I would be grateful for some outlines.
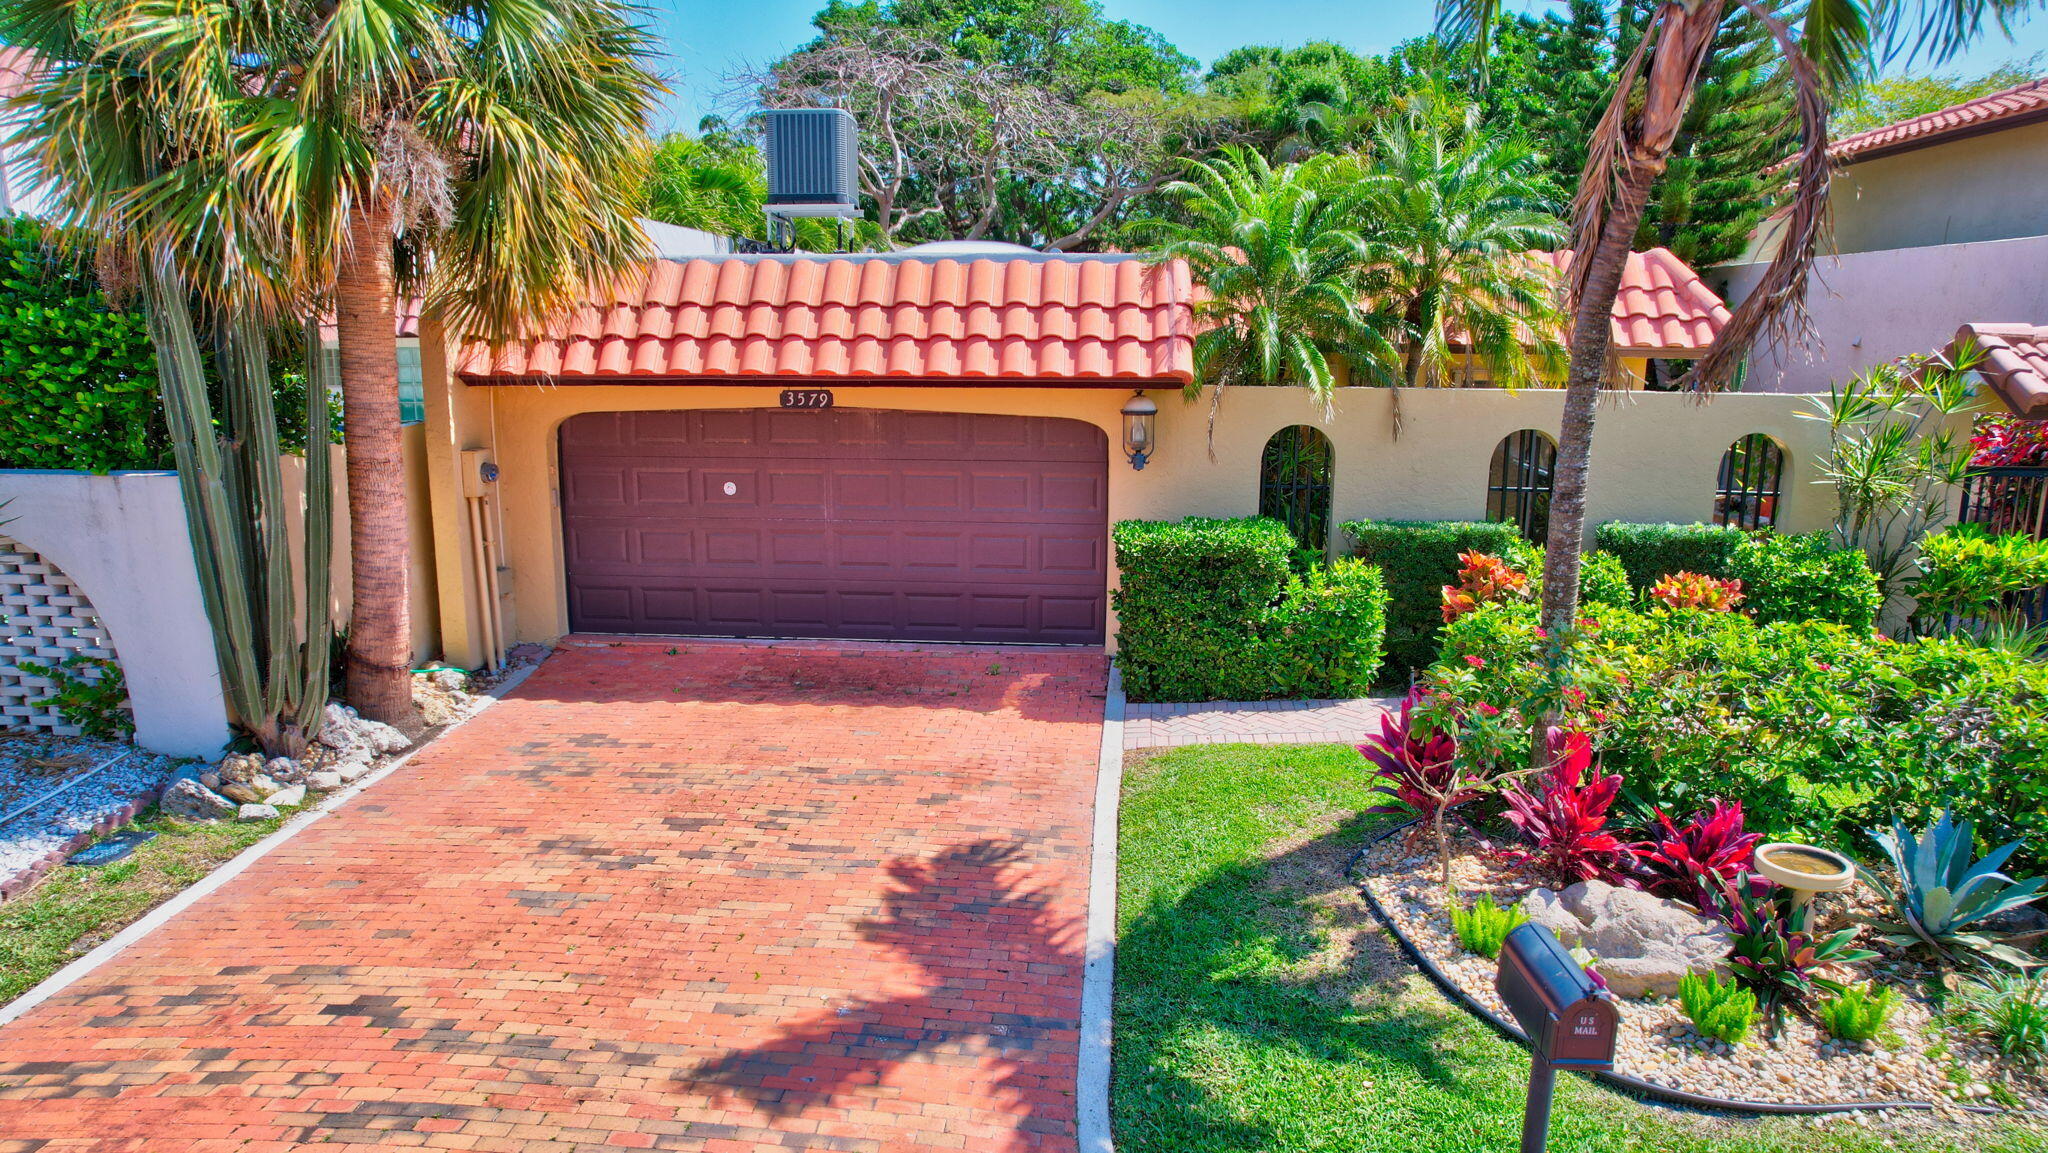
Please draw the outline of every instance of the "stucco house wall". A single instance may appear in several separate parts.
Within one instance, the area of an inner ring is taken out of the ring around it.
[[[2036,323],[2048,315],[2048,234],[2021,238],[1867,251],[1821,258],[1815,266],[1807,301],[1816,339],[1790,346],[1761,343],[1751,357],[1746,391],[1820,392],[1869,368],[1907,355],[1933,353],[1947,344],[1963,321]],[[1743,264],[1715,269],[1729,300],[1745,298],[1761,278],[1765,264]]]
[[[1329,414],[1301,389],[1234,389],[1223,398],[1212,459],[1206,431],[1209,397],[1183,402],[1176,387],[1154,384],[1149,393],[1159,405],[1157,450],[1143,471],[1133,470],[1121,453],[1121,409],[1129,387],[992,387],[832,384],[836,407],[1066,417],[1102,427],[1110,442],[1108,519],[1251,515],[1257,511],[1260,455],[1273,432],[1292,424],[1313,424],[1332,438],[1336,461],[1332,511],[1336,518],[1482,519],[1490,458],[1502,437],[1528,427],[1556,436],[1564,394],[1551,390],[1402,390],[1403,431],[1393,435],[1393,394],[1381,388],[1340,388]],[[428,374],[428,423],[444,644],[448,660],[465,665],[481,661],[478,580],[466,559],[472,504],[461,496],[462,449],[484,450],[500,471],[487,515],[504,534],[501,610],[508,642],[549,642],[569,630],[559,495],[558,431],[569,417],[588,412],[775,407],[782,381],[753,384],[654,384],[472,385],[444,371]],[[1813,403],[1807,396],[1725,395],[1704,401],[1680,393],[1612,393],[1602,406],[1588,510],[1588,522],[1710,520],[1721,454],[1744,434],[1764,432],[1785,446],[1788,461],[1777,523],[1790,532],[1825,528],[1832,513],[1830,491],[1818,486],[1813,463],[1826,445],[1824,427],[1798,415]]]

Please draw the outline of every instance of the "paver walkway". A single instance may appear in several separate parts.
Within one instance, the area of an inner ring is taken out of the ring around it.
[[[1399,705],[1399,697],[1331,700],[1131,704],[1126,707],[1123,741],[1125,750],[1225,743],[1305,744],[1310,743],[1357,743],[1379,730],[1380,718]]]
[[[574,641],[518,691],[65,992],[0,1031],[0,1153],[112,1150],[164,1153],[415,1147],[490,1150],[1071,1150],[1088,844],[1105,667],[1101,654],[1036,650]]]

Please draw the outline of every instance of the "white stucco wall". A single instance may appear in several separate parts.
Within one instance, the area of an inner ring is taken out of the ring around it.
[[[1863,370],[1910,354],[1935,352],[1945,346],[1964,322],[2041,323],[2048,321],[2048,235],[2023,238],[1860,252],[1818,260],[1807,297],[1815,338],[1810,344],[1788,348],[1760,345],[1751,359],[1747,392],[1819,393]],[[1711,275],[1731,304],[1744,298],[1762,276],[1763,263],[1716,268]]]
[[[133,472],[99,476],[75,472],[0,470],[0,500],[8,501],[0,516],[9,522],[0,530],[55,564],[85,592],[112,639],[129,688],[138,745],[161,752],[194,756],[217,756],[230,735],[211,634],[207,624],[176,474],[168,472]]]

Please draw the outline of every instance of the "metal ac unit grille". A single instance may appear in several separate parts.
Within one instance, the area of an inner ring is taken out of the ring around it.
[[[765,153],[769,192],[767,202],[771,209],[797,209],[791,215],[855,215],[859,209],[856,166],[857,126],[852,114],[840,109],[777,109],[765,113]]]

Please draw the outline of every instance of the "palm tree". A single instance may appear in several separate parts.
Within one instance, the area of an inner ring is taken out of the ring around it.
[[[1427,102],[1384,121],[1373,134],[1373,170],[1360,184],[1353,214],[1372,243],[1377,263],[1372,291],[1386,313],[1400,318],[1403,338],[1398,382],[1410,388],[1455,384],[1458,343],[1489,371],[1492,380],[1511,389],[1537,381],[1540,369],[1555,369],[1563,363],[1555,280],[1530,252],[1554,247],[1564,239],[1563,225],[1541,201],[1538,160],[1528,147],[1481,132],[1477,107],[1466,107],[1450,131]]]
[[[476,0],[254,0],[225,6],[190,0],[13,0],[0,8],[0,40],[31,50],[42,63],[37,85],[14,103],[26,119],[16,138],[52,177],[64,221],[99,233],[134,267],[162,260],[221,316],[252,312],[281,327],[314,310],[331,311],[339,332],[354,596],[347,661],[349,696],[368,717],[412,726],[407,578],[409,565],[396,377],[396,304],[401,293],[424,291],[428,312],[457,334],[495,341],[570,305],[595,278],[640,258],[647,242],[632,218],[646,152],[643,123],[659,84],[642,64],[649,47],[626,0]]]
[[[1212,451],[1216,417],[1226,389],[1239,385],[1291,385],[1304,387],[1327,406],[1339,381],[1337,360],[1370,367],[1392,364],[1398,352],[1382,333],[1382,318],[1369,311],[1366,288],[1374,253],[1364,238],[1347,224],[1350,214],[1342,189],[1356,177],[1355,161],[1328,156],[1276,167],[1255,151],[1229,146],[1215,159],[1190,163],[1188,177],[1162,189],[1179,211],[1173,219],[1151,222],[1148,227],[1163,241],[1152,257],[1159,262],[1182,260],[1206,294],[1196,302],[1195,374],[1185,393],[1190,401],[1214,384],[1208,426]]]
[[[1867,74],[1873,62],[1900,45],[1942,64],[1993,24],[2009,34],[2013,16],[2041,5],[2042,0],[1851,0],[1800,6],[1793,15],[1769,0],[1665,0],[1655,10],[1633,55],[1622,64],[1608,108],[1595,129],[1573,207],[1569,363],[1547,542],[1542,620],[1555,635],[1565,636],[1576,615],[1587,480],[1595,412],[1610,348],[1610,316],[1631,246],[1656,178],[1664,172],[1702,70],[1724,21],[1746,14],[1768,30],[1794,94],[1800,143],[1790,167],[1783,242],[1758,284],[1687,379],[1695,387],[1711,389],[1727,378],[1763,332],[1785,335],[1804,325],[1804,298],[1815,248],[1825,226],[1828,188],[1827,121],[1831,93]],[[1501,0],[1439,0],[1439,28],[1452,45],[1470,45],[1482,63]]]

